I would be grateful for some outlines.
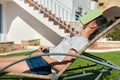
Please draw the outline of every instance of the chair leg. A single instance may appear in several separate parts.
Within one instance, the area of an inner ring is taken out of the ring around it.
[[[100,73],[95,79],[96,80],[100,80],[100,79],[103,74],[104,73]]]
[[[120,80],[120,75],[119,73],[118,80]]]

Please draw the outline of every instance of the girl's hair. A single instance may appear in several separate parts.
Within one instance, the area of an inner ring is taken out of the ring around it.
[[[106,22],[107,24],[107,19],[102,15],[94,19],[97,25],[100,26],[105,24]]]
[[[91,21],[95,21],[98,26],[98,28],[90,35],[89,40],[93,39],[96,35],[103,31],[108,25],[107,23],[108,23],[107,19],[102,15],[98,17]]]

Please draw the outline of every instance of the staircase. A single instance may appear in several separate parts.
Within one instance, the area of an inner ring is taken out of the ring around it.
[[[61,29],[64,30],[65,35],[66,34],[70,34],[72,36],[76,34],[78,34],[81,29],[80,25],[80,21],[79,20],[77,21],[75,20],[75,16],[78,14],[76,14],[69,9],[67,8],[59,2],[55,0],[12,0],[15,2],[19,5],[20,5],[19,2],[24,2],[24,5],[29,5],[30,8],[31,6],[34,10],[35,13],[35,11],[39,12],[36,14],[43,14],[41,15],[51,23],[52,21],[53,23],[53,25],[59,28],[60,31]],[[59,31],[56,31],[57,34]],[[48,25],[48,27],[52,27],[50,26]]]

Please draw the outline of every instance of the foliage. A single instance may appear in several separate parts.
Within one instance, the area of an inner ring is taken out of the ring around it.
[[[107,40],[115,41],[119,41],[120,39],[120,27],[115,27],[110,33],[106,35]]]

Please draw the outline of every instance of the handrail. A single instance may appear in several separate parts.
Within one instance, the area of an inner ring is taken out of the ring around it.
[[[76,34],[76,31],[80,32],[81,28],[80,26],[80,22],[79,18],[77,22],[75,18],[76,18],[76,16],[80,17],[80,15],[72,11],[65,6],[60,3],[60,2],[53,0],[28,0],[34,3],[38,6],[40,12],[40,10],[42,10],[47,14],[50,16],[60,24],[66,28],[67,29],[74,34]],[[50,13],[46,11],[46,9],[50,11],[51,13],[50,15]],[[69,24],[72,23],[73,25],[73,26]],[[71,27],[67,26],[69,25],[73,27]],[[74,31],[71,29],[74,28]],[[40,7],[43,6],[43,8]],[[52,15],[55,14],[55,16]]]

